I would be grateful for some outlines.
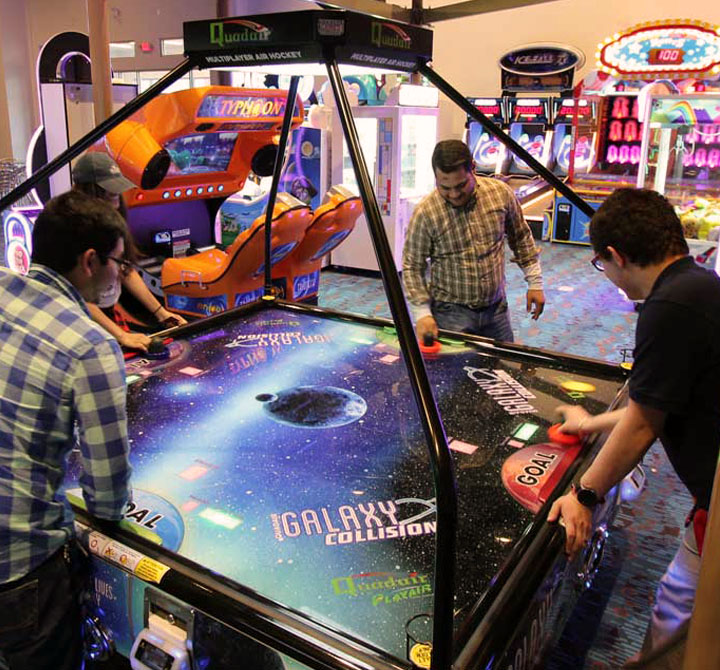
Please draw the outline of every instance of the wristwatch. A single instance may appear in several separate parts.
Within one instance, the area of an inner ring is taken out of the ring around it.
[[[588,508],[592,509],[600,503],[604,502],[604,498],[600,498],[594,489],[584,487],[579,483],[573,483],[572,489],[579,503]]]

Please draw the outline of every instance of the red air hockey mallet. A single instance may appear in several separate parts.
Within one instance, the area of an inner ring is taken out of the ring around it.
[[[580,436],[576,434],[562,432],[560,428],[562,424],[558,424],[551,425],[547,430],[548,436],[553,443],[564,446],[575,446],[580,444],[582,440]]]
[[[432,333],[425,333],[421,342],[419,342],[419,348],[424,357],[432,357],[437,354],[438,354],[442,347],[441,343],[435,339]]]

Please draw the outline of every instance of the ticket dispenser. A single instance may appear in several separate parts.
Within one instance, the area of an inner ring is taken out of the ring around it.
[[[145,626],[136,637],[130,653],[130,663],[132,670],[192,670],[190,655],[191,644],[188,633],[192,628],[192,613],[159,595],[146,592],[145,611]]]

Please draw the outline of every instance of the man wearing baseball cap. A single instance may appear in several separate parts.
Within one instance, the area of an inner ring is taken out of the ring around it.
[[[136,186],[133,182],[124,177],[117,163],[107,154],[103,152],[88,152],[77,161],[72,171],[73,183],[78,184],[96,184],[110,193],[118,195]]]
[[[137,186],[124,176],[116,162],[107,154],[101,151],[89,151],[79,158],[72,169],[73,189],[108,202],[126,219],[126,209],[120,194]],[[114,307],[119,297],[119,293],[116,289],[115,293],[100,296],[98,303],[88,303],[88,308],[93,320],[114,336],[124,348],[136,349],[146,352],[152,338],[144,333],[127,331],[113,319]],[[135,268],[130,263],[123,268],[122,285],[147,311],[149,320],[155,321],[163,327],[177,326],[187,322],[184,318],[167,310],[164,306],[149,290]],[[127,250],[128,258],[135,256],[133,250]]]

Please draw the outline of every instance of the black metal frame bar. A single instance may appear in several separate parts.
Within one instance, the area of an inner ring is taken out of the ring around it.
[[[410,383],[419,411],[421,423],[427,440],[432,464],[437,510],[436,552],[434,574],[433,642],[431,670],[450,669],[453,658],[453,609],[455,586],[455,567],[457,516],[457,492],[452,462],[444,429],[430,386],[387,238],[372,184],[362,153],[359,139],[333,49],[328,49],[324,56],[339,115],[363,203],[365,213],[393,319],[396,325],[400,347],[409,373]]]
[[[29,178],[0,199],[0,212],[31,191],[34,186],[42,180],[49,177],[116,126],[141,108],[149,101],[187,73],[197,65],[191,58],[187,58],[176,67],[145,91],[129,102],[60,154],[37,171]]]
[[[293,116],[295,108],[299,77],[294,74],[291,79],[281,130],[277,152],[275,158],[272,182],[267,204],[265,216],[265,240],[264,297],[269,297],[273,295],[272,285],[271,246],[272,230],[271,226],[276,199]]]
[[[466,114],[482,125],[485,130],[501,142],[541,176],[555,189],[560,192],[586,215],[590,217],[594,216],[595,210],[572,189],[537,160],[527,151],[493,123],[444,79],[424,62],[419,62],[417,71],[424,76],[434,85],[461,108]]]

